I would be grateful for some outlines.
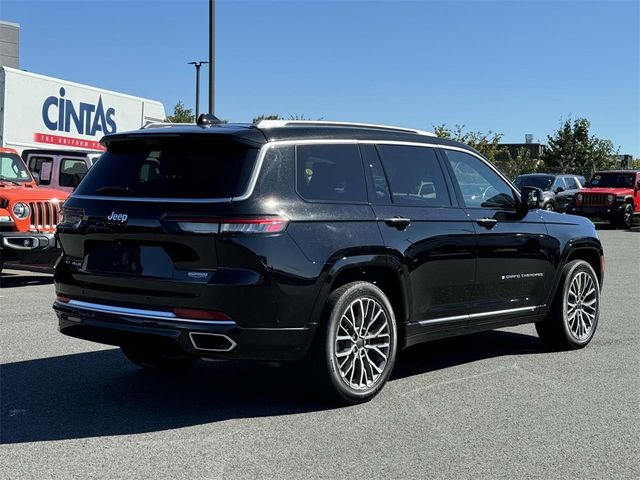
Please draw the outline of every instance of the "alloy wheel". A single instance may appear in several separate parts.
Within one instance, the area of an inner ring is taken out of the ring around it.
[[[592,332],[596,319],[598,306],[597,287],[593,279],[588,273],[581,271],[574,276],[568,289],[566,304],[566,319],[570,332],[577,340],[582,341],[589,338]]]
[[[378,301],[368,297],[355,299],[342,313],[335,336],[334,354],[337,367],[341,378],[350,388],[357,390],[364,390],[370,388],[377,383],[386,368],[391,348],[390,325],[389,319],[383,307]]]

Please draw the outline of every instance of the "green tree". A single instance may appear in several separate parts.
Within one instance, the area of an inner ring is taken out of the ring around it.
[[[192,109],[185,107],[182,101],[179,100],[174,107],[173,115],[168,116],[165,121],[172,123],[195,123],[195,116],[193,113]]]
[[[548,147],[542,158],[547,170],[552,171],[578,174],[589,178],[594,171],[613,167],[617,164],[615,158],[617,151],[611,140],[598,138],[594,135],[590,135],[590,122],[585,118],[577,118],[573,122],[570,118],[564,121],[554,136],[548,136]]]
[[[504,135],[489,131],[485,134],[478,131],[465,131],[465,125],[456,125],[453,130],[443,124],[434,126],[434,132],[438,137],[450,139],[464,143],[476,149],[489,160],[493,163],[496,161],[496,156],[506,150],[505,147],[501,147],[500,142]]]
[[[271,114],[269,115],[263,114],[257,116],[253,118],[252,123],[256,124],[263,120],[282,120],[282,118],[277,114]]]
[[[514,178],[522,174],[535,173],[543,162],[539,159],[533,158],[531,156],[531,151],[525,147],[522,147],[517,150],[517,154],[515,158],[511,158],[510,153],[508,162],[505,162],[503,169],[508,177]]]

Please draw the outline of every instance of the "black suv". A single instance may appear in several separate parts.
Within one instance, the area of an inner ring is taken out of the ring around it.
[[[308,383],[323,385],[326,392],[346,402],[366,401],[380,391],[390,375],[398,349],[434,339],[531,322],[545,342],[558,348],[581,348],[590,342],[597,325],[604,264],[602,247],[591,221],[579,217],[558,215],[540,210],[541,190],[525,186],[520,192],[471,147],[416,130],[370,125],[321,122],[263,121],[256,125],[217,125],[165,126],[105,136],[103,143],[107,150],[66,202],[57,234],[64,253],[55,270],[56,299],[54,305],[62,334],[119,346],[130,361],[147,368],[174,369],[190,366],[198,357],[278,361],[307,360],[312,371]]]
[[[565,212],[568,206],[581,188],[584,188],[586,182],[584,177],[574,175],[560,174],[537,173],[535,174],[526,174],[520,175],[515,179],[514,184],[519,188],[526,186],[533,186],[539,188],[543,191],[543,203],[542,208],[550,211]]]

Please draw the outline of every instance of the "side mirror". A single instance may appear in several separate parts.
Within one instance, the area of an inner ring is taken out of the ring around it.
[[[32,175],[37,185],[40,185],[41,181],[39,173],[33,172],[32,171]]]
[[[558,186],[556,190],[556,193],[560,193],[564,191],[565,191],[564,187],[560,186]]]
[[[521,188],[521,209],[526,210],[538,209],[541,208],[543,200],[543,194],[542,190],[536,187],[526,186]]]

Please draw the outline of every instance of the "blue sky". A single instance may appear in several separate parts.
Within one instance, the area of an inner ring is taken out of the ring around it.
[[[464,124],[468,129],[501,132],[507,142],[524,141],[525,132],[544,142],[564,118],[585,116],[592,122],[592,134],[611,139],[621,152],[640,156],[640,0],[619,1],[539,0],[525,1],[366,1],[362,0],[322,1],[217,0],[216,67],[216,114],[231,121],[248,121],[260,113],[301,114],[313,118],[390,124],[428,129],[437,124]],[[168,114],[178,100],[193,108],[195,73],[188,61],[208,59],[208,0],[97,0],[71,1],[1,0],[0,19],[21,24],[21,69],[163,101]],[[202,68],[201,110],[206,109],[208,69]]]

